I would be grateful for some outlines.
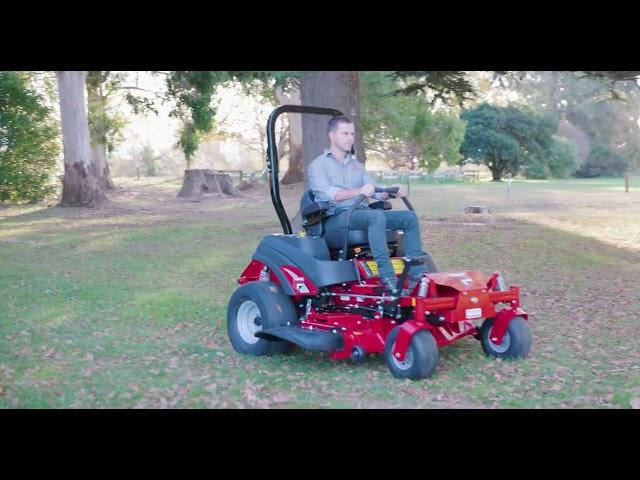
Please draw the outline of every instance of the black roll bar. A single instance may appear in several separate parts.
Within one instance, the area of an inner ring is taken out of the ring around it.
[[[267,157],[266,161],[270,184],[271,198],[285,235],[294,233],[280,197],[279,182],[279,164],[276,137],[275,134],[275,124],[277,119],[281,114],[286,113],[316,114],[321,115],[340,116],[344,114],[340,111],[335,109],[328,108],[296,105],[282,105],[273,110],[268,119],[266,131],[267,135]]]

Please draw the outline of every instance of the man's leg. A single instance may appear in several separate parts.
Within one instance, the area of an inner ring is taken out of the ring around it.
[[[395,278],[395,273],[389,257],[388,247],[386,240],[386,233],[387,225],[385,216],[382,210],[368,209],[358,209],[353,212],[351,219],[350,228],[356,230],[366,230],[368,233],[368,240],[374,259],[378,266],[380,278]],[[347,215],[345,212],[338,215],[330,217],[325,221],[325,230],[344,229],[346,225]]]
[[[422,249],[419,224],[417,216],[414,211],[384,211],[387,228],[395,230],[404,230],[404,242],[406,255],[412,257],[421,256],[425,253]],[[410,273],[413,278],[427,271],[425,264],[410,266]]]

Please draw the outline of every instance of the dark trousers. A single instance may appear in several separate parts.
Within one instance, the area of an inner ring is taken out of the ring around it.
[[[351,216],[350,229],[367,231],[369,244],[371,248],[374,259],[378,265],[379,272],[381,277],[394,277],[395,273],[390,260],[386,240],[386,229],[404,230],[404,238],[405,254],[411,257],[423,255],[418,218],[414,211],[405,210],[401,211],[382,210],[365,208],[355,210]],[[344,229],[346,226],[347,216],[344,211],[328,218],[325,222],[325,230]],[[411,266],[410,272],[413,276],[426,271],[425,264]]]

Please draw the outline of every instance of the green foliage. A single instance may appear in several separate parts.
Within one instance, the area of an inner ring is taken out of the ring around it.
[[[426,93],[431,92],[433,96],[433,101],[439,99],[446,103],[457,102],[460,106],[477,95],[468,77],[467,72],[459,71],[395,71],[392,76],[399,81],[400,87],[395,90],[394,94],[414,94],[418,92]],[[581,72],[566,72],[574,77],[596,81],[610,92],[613,98],[616,94],[615,88],[620,84],[634,85],[640,78],[640,71],[585,71]],[[506,79],[521,80],[526,77],[529,72],[519,71],[495,71],[495,77],[501,80]]]
[[[541,156],[531,157],[529,162],[524,168],[524,174],[527,179],[546,179],[550,177],[557,178],[567,178],[577,170],[577,151],[574,145],[566,141],[553,138],[550,148]]]
[[[228,74],[230,78],[241,83],[243,87],[244,92],[249,95],[258,95],[274,103],[278,102],[275,92],[275,88],[281,88],[286,91],[288,89],[294,87],[299,87],[300,78],[309,72],[303,71],[229,71]]]
[[[581,127],[590,137],[593,149],[600,155],[603,151],[600,147],[604,145],[621,157],[625,158],[624,162],[635,160],[640,165],[640,125],[638,125],[638,110],[640,106],[640,95],[634,90],[625,101],[586,101],[576,105],[569,117],[573,123]],[[608,154],[601,157],[611,161]],[[604,171],[610,170],[608,166],[603,166]]]
[[[523,80],[515,83],[515,88],[528,99],[528,103],[541,112],[553,113],[559,118],[565,119],[587,135],[591,143],[600,143],[605,144],[624,157],[640,165],[640,125],[638,125],[638,112],[640,108],[640,90],[637,82],[625,81],[633,77],[636,72],[527,72]]]
[[[182,147],[184,153],[187,161],[187,168],[190,168],[191,159],[197,150],[199,143],[199,135],[194,124],[190,122],[186,122],[183,126],[180,132],[180,136],[178,144]]]
[[[422,93],[430,95],[432,104],[439,100],[447,104],[456,103],[462,106],[464,102],[470,100],[475,96],[475,92],[465,73],[461,71],[396,71],[392,73],[392,77],[397,81],[399,86],[392,92],[395,94],[410,95]]]
[[[425,95],[419,94],[412,96],[396,96],[389,94],[398,88],[391,72],[362,72],[360,76],[360,112],[365,148],[383,155],[389,159],[390,165],[394,168],[401,166],[419,166],[431,171],[435,170],[443,161],[449,164],[456,164],[460,159],[459,149],[464,137],[464,123],[458,118],[443,112],[432,112],[432,107]]]
[[[146,143],[141,150],[139,156],[139,164],[144,168],[144,172],[145,176],[152,177],[156,176],[157,172],[157,160],[161,157],[158,155],[156,155],[154,150],[152,146]]]
[[[564,141],[554,138],[548,154],[548,163],[550,174],[550,176],[557,178],[567,178],[576,171],[578,166],[577,161],[577,151],[574,145],[566,141]]]
[[[296,71],[173,71],[168,75],[166,99],[172,101],[175,105],[170,113],[172,117],[181,119],[183,124],[179,137],[178,146],[182,148],[189,166],[191,158],[197,150],[201,136],[212,131],[216,109],[212,99],[217,86],[234,80],[240,82],[247,93],[258,95],[275,100],[275,92],[273,87],[281,87],[286,89],[296,83],[298,78],[307,73]]]
[[[587,178],[602,176],[615,176],[619,177],[623,175],[629,167],[629,161],[624,157],[612,150],[608,145],[601,143],[595,143],[592,146],[589,156],[585,162],[576,173],[576,177]]]
[[[117,113],[113,107],[109,105],[109,98],[111,94],[120,88],[125,79],[125,74],[118,74],[108,71],[89,71],[86,80],[88,99],[88,121],[92,145],[101,144],[106,146],[107,151],[112,152],[116,144],[123,141],[122,131],[126,124],[126,121],[123,116]]]
[[[170,114],[171,117],[178,118],[184,121],[178,144],[182,148],[188,163],[198,147],[200,132],[207,133],[211,131],[214,123],[215,109],[212,103],[212,97],[218,84],[230,80],[229,72],[219,71],[172,71],[167,78],[167,96],[176,103]]]
[[[51,117],[49,109],[43,105],[43,98],[28,86],[26,73],[6,71],[0,73],[0,201],[18,202],[23,201],[35,202],[40,200],[53,190],[49,182],[59,151],[57,128]]]
[[[478,161],[487,165],[492,172],[494,180],[500,180],[504,174],[509,173],[513,175],[517,174],[522,167],[529,164],[534,165],[542,159],[547,157],[548,152],[552,145],[552,135],[556,132],[558,124],[557,119],[551,115],[538,115],[529,110],[512,107],[497,107],[485,103],[472,110],[465,111],[460,117],[467,122],[465,138],[460,150],[466,161]]]

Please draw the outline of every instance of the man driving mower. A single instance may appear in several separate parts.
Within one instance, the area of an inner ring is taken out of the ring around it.
[[[330,146],[310,164],[308,171],[309,188],[313,193],[316,201],[325,201],[330,203],[329,216],[325,221],[325,230],[344,229],[348,220],[346,213],[360,195],[379,200],[388,200],[389,193],[374,193],[377,186],[379,190],[384,185],[376,185],[363,164],[351,155],[354,142],[354,123],[346,116],[335,116],[329,121],[327,128]],[[371,252],[378,266],[381,283],[389,293],[396,294],[397,278],[390,260],[386,237],[386,229],[403,230],[406,255],[413,257],[425,255],[422,249],[419,224],[416,212],[408,210],[395,211],[370,208],[366,199],[352,214],[350,221],[350,228],[367,231]],[[424,264],[411,266],[409,289],[413,288],[427,270]],[[403,185],[394,185],[399,188],[398,195],[405,197],[407,193]]]

